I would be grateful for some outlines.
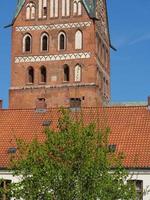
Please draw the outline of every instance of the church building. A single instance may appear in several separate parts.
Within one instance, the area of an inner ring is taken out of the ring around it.
[[[10,157],[15,155],[17,152],[16,138],[31,142],[35,138],[42,142],[44,138],[44,130],[48,127],[53,130],[57,130],[60,116],[59,107],[63,106],[71,108],[70,112],[73,119],[83,119],[84,124],[95,123],[101,130],[105,126],[110,128],[109,142],[108,147],[112,147],[115,153],[123,153],[124,157],[123,165],[128,171],[135,185],[138,200],[150,200],[150,194],[149,190],[150,186],[150,96],[148,99],[148,103],[143,105],[137,104],[126,104],[114,105],[110,104],[110,48],[113,48],[110,41],[106,0],[18,0],[16,12],[13,20],[11,24],[12,30],[11,72],[11,83],[9,91],[9,109],[2,109],[2,102],[0,99],[0,179],[4,179],[1,185],[5,190],[10,182],[19,182],[18,177],[14,177],[9,169]],[[8,199],[5,193],[0,199],[4,200]]]
[[[76,0],[19,0],[15,17],[12,23],[12,49],[11,72],[11,84],[10,91],[9,108],[34,108],[42,103],[48,107],[58,107],[62,106],[69,107],[92,107],[99,106],[110,101],[110,41],[108,25],[107,12],[106,4],[105,0],[82,0],[84,1]]]

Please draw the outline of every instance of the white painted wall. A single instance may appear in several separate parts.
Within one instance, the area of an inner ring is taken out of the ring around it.
[[[130,177],[134,180],[143,180],[143,188],[145,192],[148,189],[150,189],[150,169],[148,170],[131,170],[129,171]],[[19,177],[13,177],[11,172],[5,170],[1,170],[0,173],[0,179],[12,180],[12,182],[17,182],[19,181]],[[143,197],[143,200],[150,200],[150,193],[145,193]],[[14,200],[14,198],[11,198],[11,200]]]
[[[150,192],[147,191],[150,190],[150,169],[148,170],[130,170],[129,173],[131,177],[131,179],[136,180],[143,180],[143,187],[144,193],[143,200],[150,200]]]

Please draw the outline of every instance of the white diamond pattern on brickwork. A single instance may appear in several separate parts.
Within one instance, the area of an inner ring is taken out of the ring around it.
[[[67,60],[80,59],[86,59],[91,57],[91,53],[89,52],[82,52],[82,53],[66,54],[53,55],[39,56],[25,56],[15,57],[15,63],[21,63],[36,62],[40,62],[55,61]]]
[[[67,29],[74,28],[89,27],[91,24],[91,22],[89,21],[85,22],[78,22],[74,23],[58,24],[54,24],[42,25],[36,26],[38,25],[32,26],[22,26],[16,27],[16,31],[22,32],[27,31],[43,30],[47,30],[62,29]]]

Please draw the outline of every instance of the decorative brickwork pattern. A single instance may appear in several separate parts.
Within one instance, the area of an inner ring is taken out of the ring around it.
[[[89,27],[91,24],[91,22],[89,21],[85,22],[80,22],[72,23],[56,24],[43,25],[35,26],[37,25],[31,26],[24,26],[16,27],[16,31],[26,32],[27,31],[35,31],[42,30],[46,31],[47,30],[62,29],[80,28],[85,27]]]

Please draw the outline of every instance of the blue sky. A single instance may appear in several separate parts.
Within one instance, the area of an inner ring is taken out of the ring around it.
[[[128,0],[124,1],[120,0],[108,0],[108,6],[109,22],[111,39],[113,46],[117,47],[117,52],[111,51],[111,94],[113,102],[125,102],[134,101],[139,102],[147,100],[147,96],[150,95],[150,21],[150,0]],[[3,26],[8,25],[11,21],[15,10],[16,0],[5,0],[3,2],[0,14],[0,96],[4,101],[4,107],[7,107],[8,103],[8,91],[10,83],[10,62],[11,40],[11,28],[4,29]]]

